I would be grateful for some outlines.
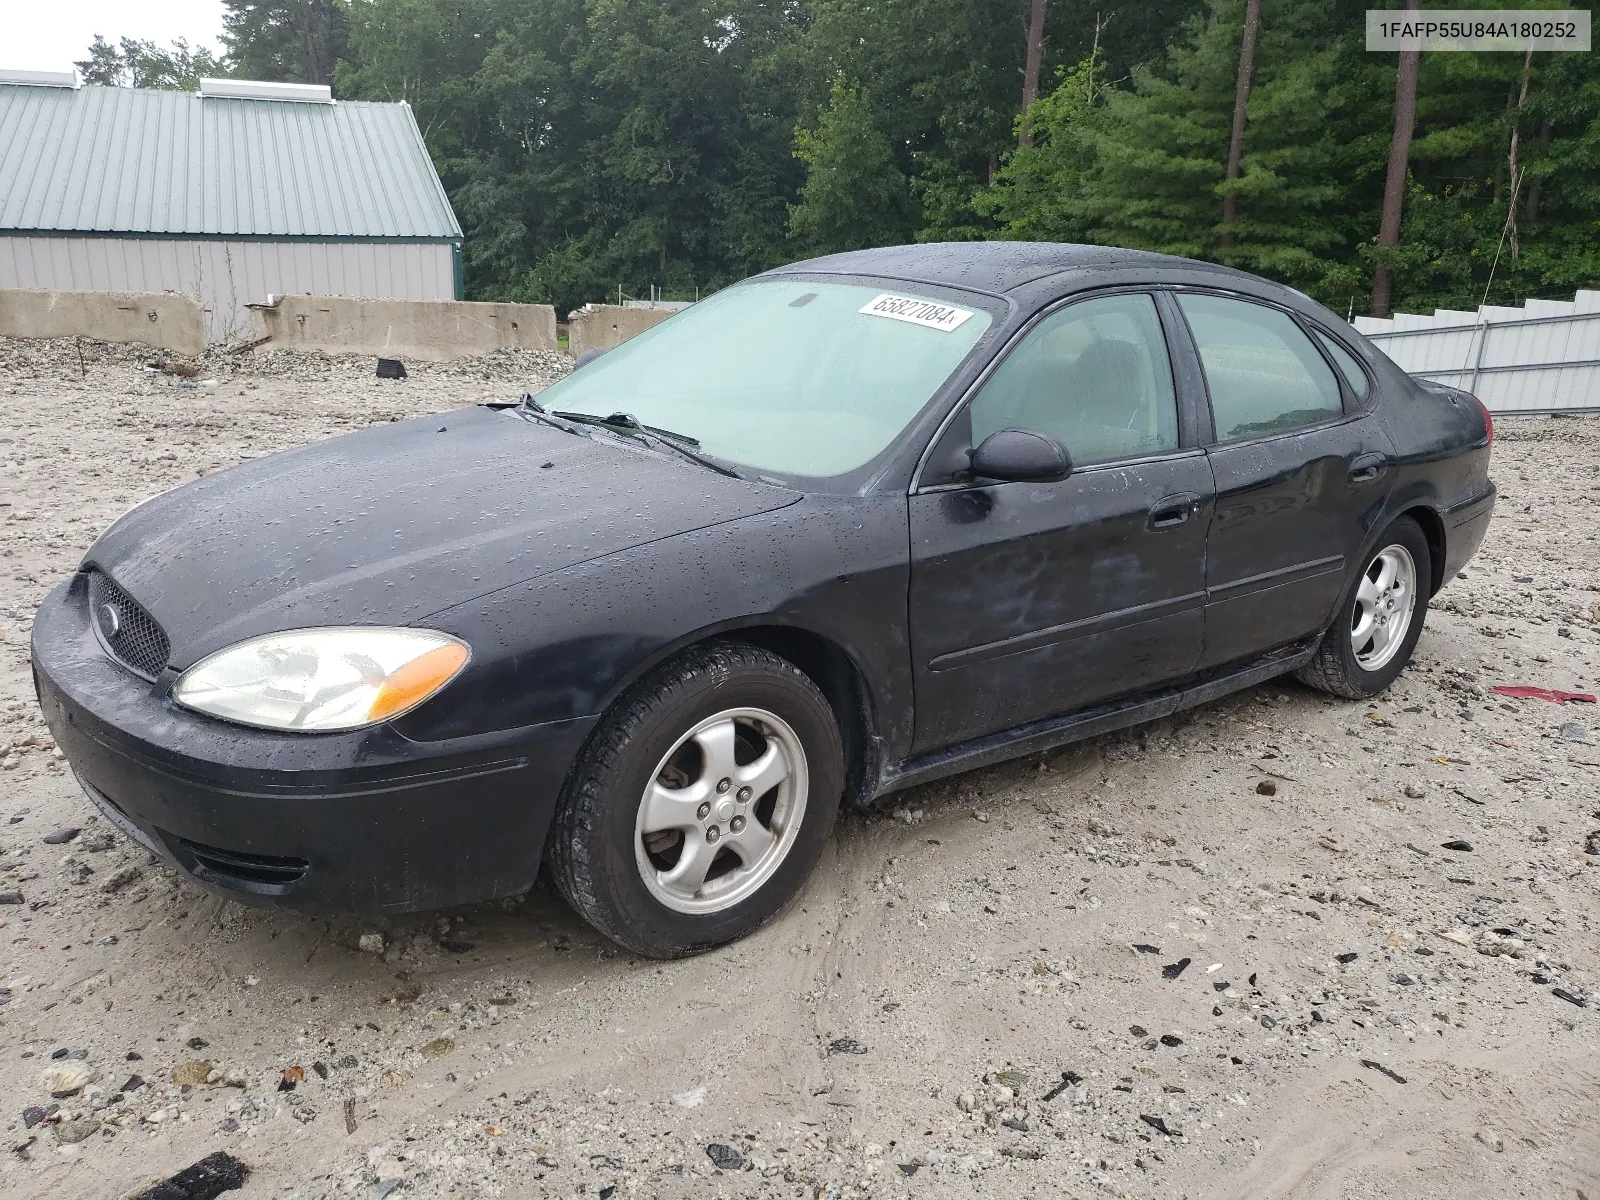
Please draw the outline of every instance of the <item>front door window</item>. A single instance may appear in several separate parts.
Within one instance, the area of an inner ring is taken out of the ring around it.
[[[1172,373],[1154,300],[1146,293],[1095,298],[1072,305],[1042,320],[1005,359],[971,402],[973,445],[1001,428],[1022,428],[1045,434],[1062,442],[1075,466],[1147,456],[1178,448],[1177,412]]]

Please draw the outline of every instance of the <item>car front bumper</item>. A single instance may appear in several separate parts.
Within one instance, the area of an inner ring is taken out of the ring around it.
[[[532,886],[545,836],[568,771],[596,718],[590,717],[440,742],[413,741],[387,725],[337,734],[294,735],[245,728],[189,712],[168,699],[169,678],[148,684],[108,658],[91,630],[82,575],[47,596],[34,621],[32,647],[35,686],[47,724],[91,801],[123,832],[210,888],[242,901],[326,914],[416,911],[519,894]]]

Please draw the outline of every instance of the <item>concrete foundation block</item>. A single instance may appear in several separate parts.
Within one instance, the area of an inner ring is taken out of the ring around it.
[[[671,317],[675,310],[627,307],[601,304],[590,304],[569,314],[568,350],[574,357],[591,348],[609,349]]]
[[[333,354],[365,354],[430,361],[443,361],[486,354],[502,349],[557,350],[555,309],[548,305],[446,301],[381,300],[307,295],[283,295],[269,305],[252,306],[258,323],[258,337],[270,338],[270,348]]]
[[[206,346],[204,316],[196,298],[179,293],[77,291],[34,289],[0,289],[0,335],[23,338],[87,337],[103,341],[145,344],[193,357],[204,353]]]

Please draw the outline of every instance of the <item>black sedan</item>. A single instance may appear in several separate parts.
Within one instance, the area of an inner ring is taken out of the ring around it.
[[[35,683],[48,724],[92,802],[130,837],[227,895],[314,911],[410,911],[523,893],[543,862],[564,894],[600,931],[645,955],[682,955],[739,937],[778,911],[817,863],[840,805],[1164,715],[1284,673],[1353,700],[1381,693],[1409,661],[1431,597],[1479,547],[1493,506],[1489,414],[1467,393],[1413,381],[1334,315],[1290,289],[1214,265],[1116,249],[1011,243],[888,248],[801,262],[730,287],[582,367],[538,396],[362,431],[213,474],[153,499],[116,521],[38,612],[33,635]]]

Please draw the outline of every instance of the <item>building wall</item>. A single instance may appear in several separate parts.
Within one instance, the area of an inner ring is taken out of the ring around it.
[[[255,327],[245,304],[266,302],[268,296],[304,293],[379,299],[453,300],[456,296],[452,246],[448,243],[362,241],[293,241],[0,235],[0,289],[48,289],[135,292],[180,292],[198,296],[204,314],[208,341],[221,342],[249,340]]]

